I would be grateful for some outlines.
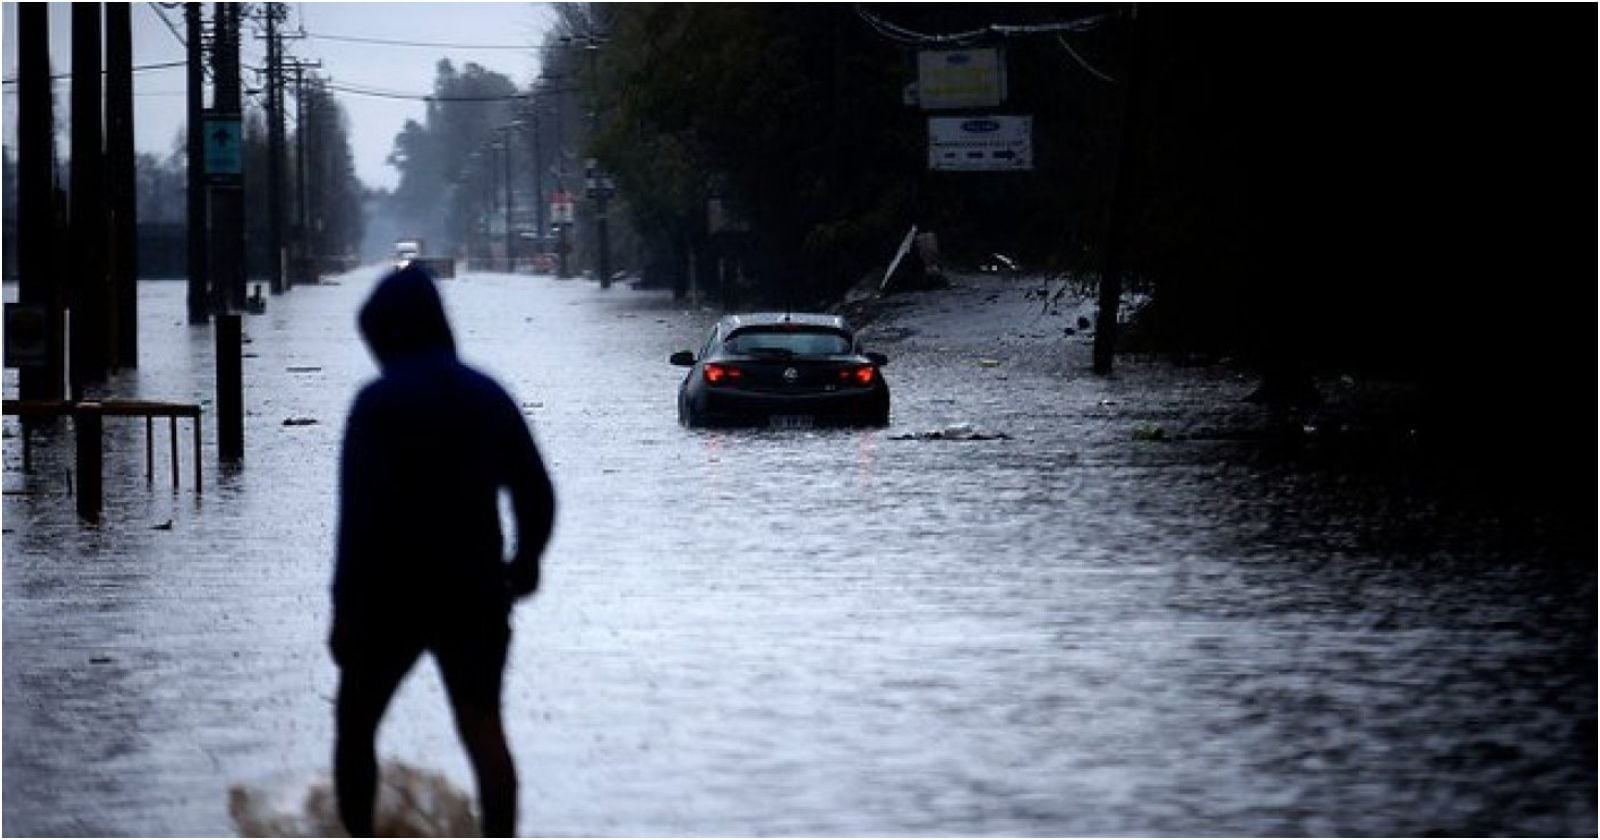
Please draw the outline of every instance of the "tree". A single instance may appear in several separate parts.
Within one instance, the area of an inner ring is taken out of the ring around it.
[[[517,90],[511,79],[469,61],[459,72],[448,59],[437,63],[433,94],[421,123],[409,119],[397,135],[387,161],[401,173],[389,207],[401,228],[428,241],[430,249],[445,253],[456,249],[474,229],[485,207],[488,184],[493,175],[483,149],[495,127],[511,123]]]
[[[150,153],[139,153],[136,157],[136,176],[137,216],[141,224],[186,224],[187,163],[184,154],[172,154],[162,158]]]
[[[306,148],[305,181],[311,193],[306,199],[310,210],[309,252],[312,256],[336,267],[345,263],[347,259],[359,253],[365,226],[363,199],[364,188],[355,173],[354,156],[350,146],[347,114],[323,82],[315,79],[306,85],[306,125],[296,129],[305,132]],[[264,127],[259,141],[265,146]]]

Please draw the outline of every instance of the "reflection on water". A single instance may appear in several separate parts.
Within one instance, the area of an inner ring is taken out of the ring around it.
[[[911,336],[888,346],[895,424],[887,430],[695,432],[675,426],[673,351],[697,342],[714,314],[682,311],[662,296],[556,280],[477,275],[443,285],[464,355],[506,382],[535,429],[562,499],[543,592],[518,612],[506,693],[507,726],[521,773],[522,832],[541,835],[1590,834],[1596,826],[1594,546],[1559,542],[1542,511],[1499,506],[1362,471],[1314,472],[1251,458],[1236,439],[1199,432],[1237,427],[1249,384],[1215,372],[1177,374],[1131,363],[1110,380],[1049,359],[979,368],[976,350]],[[78,527],[62,484],[69,432],[35,451],[39,469],[23,477],[16,437],[5,438],[4,833],[213,835],[234,830],[227,790],[315,776],[329,766],[333,671],[323,650],[338,438],[350,397],[373,368],[352,327],[370,277],[352,274],[341,285],[297,288],[248,320],[246,467],[224,476],[208,460],[205,495],[144,484],[142,429],[109,428],[105,524]],[[142,397],[210,402],[209,330],[184,327],[181,283],[141,287],[146,363],[117,384]],[[473,788],[435,671],[417,668],[385,720],[379,752]],[[890,437],[962,421],[1009,434],[1007,441],[916,441]],[[1134,441],[1129,430],[1158,422],[1175,440]]]

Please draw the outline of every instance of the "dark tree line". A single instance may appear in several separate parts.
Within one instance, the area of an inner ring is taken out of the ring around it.
[[[407,237],[424,237],[431,252],[451,255],[486,233],[487,214],[494,201],[497,181],[496,162],[489,146],[497,127],[513,122],[516,107],[516,86],[509,78],[470,62],[458,70],[448,59],[438,62],[432,96],[422,121],[408,120],[395,139],[388,161],[401,175],[397,186],[386,202],[386,212],[394,218],[395,229]]]
[[[290,120],[286,139],[284,203],[286,236],[292,236],[302,215],[296,200],[299,184],[306,186],[304,216],[307,251],[324,271],[352,267],[357,262],[366,224],[364,204],[365,189],[357,176],[349,136],[348,117],[335,96],[319,78],[305,84],[304,126],[296,126]],[[247,203],[247,242],[256,243],[249,254],[251,277],[266,275],[271,257],[264,245],[268,240],[267,189],[269,142],[265,113],[252,107],[245,126],[246,194],[261,198]],[[300,144],[304,143],[304,178],[298,172]]]
[[[1316,373],[1367,371],[1422,381],[1438,424],[1468,436],[1493,428],[1527,432],[1548,415],[1523,400],[1554,401],[1592,422],[1589,384],[1595,266],[1595,9],[1591,7],[1380,7],[1177,4],[1127,6],[1010,4],[866,4],[863,8],[910,32],[951,34],[1006,23],[1016,35],[972,40],[1005,48],[1011,91],[999,113],[1033,114],[1035,170],[1024,175],[927,172],[924,114],[901,103],[916,49],[866,26],[854,5],[628,4],[597,7],[607,39],[595,78],[604,128],[592,146],[616,177],[650,257],[681,268],[689,254],[715,254],[705,208],[714,195],[738,210],[750,227],[752,296],[825,302],[883,261],[910,224],[938,232],[947,255],[960,262],[1002,250],[1032,266],[1093,274],[1104,265],[1114,172],[1124,165],[1128,213],[1119,228],[1128,279],[1153,296],[1127,346],[1248,360],[1275,382],[1295,382]],[[1014,28],[1100,15],[1104,22],[1080,34],[1041,35]],[[1137,134],[1121,147],[1124,108],[1136,114]]]
[[[358,253],[365,226],[364,189],[356,175],[345,113],[331,92],[320,86],[309,86],[305,132],[307,201],[312,253],[321,256],[327,269],[346,264]],[[186,272],[185,240],[187,225],[188,164],[184,141],[186,129],[179,128],[170,154],[137,153],[135,160],[140,277],[180,277]],[[244,163],[246,202],[247,275],[255,282],[265,282],[271,263],[267,209],[268,140],[264,113],[251,102],[246,114]],[[5,148],[4,207],[8,246],[16,217],[16,186],[14,152]],[[285,173],[289,230],[298,209],[294,204],[297,158],[293,153],[300,129],[291,124]],[[57,182],[64,187],[68,183],[70,159],[63,158]],[[11,276],[13,248],[7,248],[6,275]]]

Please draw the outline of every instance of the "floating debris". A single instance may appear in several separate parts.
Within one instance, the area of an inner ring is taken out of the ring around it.
[[[320,372],[323,368],[320,366],[287,366],[286,371],[290,373],[307,373]]]
[[[307,417],[291,417],[284,420],[282,426],[306,426],[315,425],[319,422],[316,419]]]
[[[165,530],[169,531],[172,530],[174,522],[170,518],[163,523],[152,526],[151,530]]]
[[[981,358],[976,361],[977,366],[985,368],[993,368],[1001,365],[1001,361],[996,359],[986,358]]]
[[[1159,425],[1151,423],[1143,423],[1134,427],[1132,434],[1133,439],[1137,441],[1153,441],[1162,442],[1170,440],[1165,430]]]
[[[979,429],[970,424],[958,423],[941,428],[922,432],[915,432],[902,435],[891,436],[890,440],[942,440],[965,441],[1005,440],[1011,437],[1005,433]]]

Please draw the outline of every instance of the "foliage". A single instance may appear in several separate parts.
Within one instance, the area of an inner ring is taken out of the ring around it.
[[[305,177],[308,191],[309,247],[311,254],[324,260],[338,260],[358,252],[364,231],[363,188],[356,174],[353,154],[349,140],[348,117],[331,92],[320,81],[308,87]]]
[[[600,105],[606,124],[593,147],[628,199],[636,226],[657,250],[682,241],[703,249],[707,239],[707,201],[715,194],[749,227],[755,261],[751,268],[768,292],[804,298],[835,293],[854,280],[874,246],[880,249],[908,214],[902,209],[908,194],[894,182],[914,176],[919,159],[879,154],[902,144],[915,126],[903,117],[883,122],[882,96],[899,97],[889,72],[899,64],[895,52],[864,38],[846,6],[715,4],[640,4],[607,7],[612,17],[598,75]],[[852,127],[884,125],[882,133],[857,132]]]
[[[137,215],[140,224],[187,224],[187,166],[186,155],[180,151],[162,158],[150,153],[138,153],[135,160]]]
[[[495,162],[486,145],[494,129],[513,120],[516,87],[509,78],[470,62],[459,70],[447,59],[437,63],[433,95],[421,123],[409,119],[395,139],[388,161],[401,175],[387,208],[396,216],[399,228],[425,238],[432,250],[451,252],[477,230],[495,175],[491,169]]]
[[[901,101],[915,77],[915,49],[880,38],[849,5],[763,4],[630,4],[604,7],[610,16],[597,83],[606,125],[593,146],[606,166],[616,173],[637,225],[660,249],[665,240],[690,242],[690,249],[714,252],[705,221],[707,200],[715,194],[750,226],[747,243],[759,293],[791,300],[827,300],[885,261],[909,226],[936,231],[950,254],[969,261],[1002,250],[1034,263],[1082,261],[1101,224],[1109,130],[1103,118],[1112,101],[1104,83],[1066,66],[1056,44],[1005,44],[1015,78],[1004,112],[1033,115],[1036,124],[1037,170],[1029,174],[928,172],[925,114]],[[932,31],[1002,22],[1022,24],[1084,14],[1050,6],[987,4],[982,6],[896,5],[893,13],[912,27]]]

